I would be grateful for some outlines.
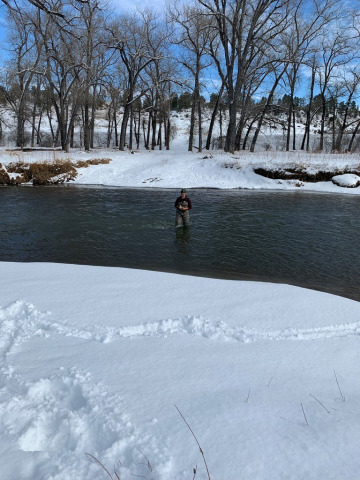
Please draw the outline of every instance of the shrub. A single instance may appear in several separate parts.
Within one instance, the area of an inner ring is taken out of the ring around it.
[[[18,185],[22,183],[27,183],[32,181],[33,185],[41,185],[58,184],[74,180],[78,174],[76,168],[86,168],[90,165],[109,164],[112,159],[106,158],[94,159],[83,161],[79,161],[74,164],[69,159],[65,160],[55,160],[52,162],[42,162],[26,163],[21,160],[8,164],[6,170],[0,163],[0,184],[7,185]],[[8,173],[18,175],[11,177]]]
[[[77,161],[74,166],[77,168],[86,168],[90,165],[109,164],[111,160],[112,159],[107,158],[104,158],[100,159],[94,159],[84,160],[86,161],[81,160]]]
[[[57,160],[52,163],[34,163],[29,165],[29,173],[34,185],[39,185],[54,184],[63,183],[75,179],[77,175],[77,172],[74,166],[70,160],[61,161]]]
[[[0,185],[6,185],[10,184],[10,178],[8,174],[4,168],[3,170],[1,163],[0,166]]]
[[[22,161],[15,163],[10,163],[7,167],[7,173],[5,170],[1,170],[0,179],[0,184],[17,185],[23,183],[27,183],[31,181],[35,185],[42,185],[63,183],[66,181],[74,180],[77,175],[76,169],[70,160],[65,160],[65,161],[57,160],[54,162],[37,162],[29,164]],[[9,173],[13,173],[19,175],[16,177],[10,178]]]

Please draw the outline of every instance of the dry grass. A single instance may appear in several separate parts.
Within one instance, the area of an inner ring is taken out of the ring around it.
[[[4,182],[5,184],[16,185],[32,182],[35,185],[43,185],[63,183],[75,179],[77,175],[76,169],[70,160],[57,160],[54,162],[37,162],[29,164],[22,161],[15,163],[10,163],[6,168],[6,173],[16,174],[8,177],[10,181]]]
[[[112,159],[107,158],[103,158],[101,159],[92,159],[84,161],[81,160],[76,162],[74,165],[77,168],[86,168],[90,165],[109,164],[111,160]]]
[[[9,184],[10,180],[10,178],[8,174],[4,168],[3,167],[1,163],[0,165],[0,185],[5,185]]]
[[[30,182],[34,185],[51,185],[64,183],[74,180],[78,174],[77,168],[86,168],[90,165],[109,164],[112,159],[106,158],[100,159],[94,159],[72,163],[69,159],[61,160],[57,159],[49,162],[41,162],[27,163],[23,161],[14,162],[9,164],[5,167],[0,163],[0,185],[17,185]]]

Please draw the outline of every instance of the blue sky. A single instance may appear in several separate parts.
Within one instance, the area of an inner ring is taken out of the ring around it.
[[[159,12],[163,11],[166,3],[165,0],[153,0],[146,2],[143,0],[109,0],[109,4],[114,8],[114,10],[118,12],[131,10],[135,7],[138,7],[142,9],[147,8],[152,9]]]
[[[3,46],[3,42],[5,41],[6,35],[6,27],[5,12],[5,8],[0,2],[0,45]]]

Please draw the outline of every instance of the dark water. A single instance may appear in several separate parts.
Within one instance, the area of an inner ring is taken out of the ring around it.
[[[360,198],[355,196],[297,193],[277,193],[245,191],[193,190],[189,193],[194,207],[191,213],[191,227],[187,230],[174,228],[175,210],[172,206],[179,191],[109,188],[71,187],[0,187],[0,261],[54,262],[139,268],[232,279],[247,279],[287,283],[316,289],[360,300],[360,257],[358,253],[360,229]]]

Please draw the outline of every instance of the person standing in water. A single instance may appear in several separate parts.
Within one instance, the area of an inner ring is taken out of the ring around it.
[[[175,202],[176,214],[176,221],[175,223],[176,227],[185,226],[186,228],[189,224],[189,210],[193,207],[190,199],[187,195],[186,189],[181,189],[181,195],[177,198]]]

